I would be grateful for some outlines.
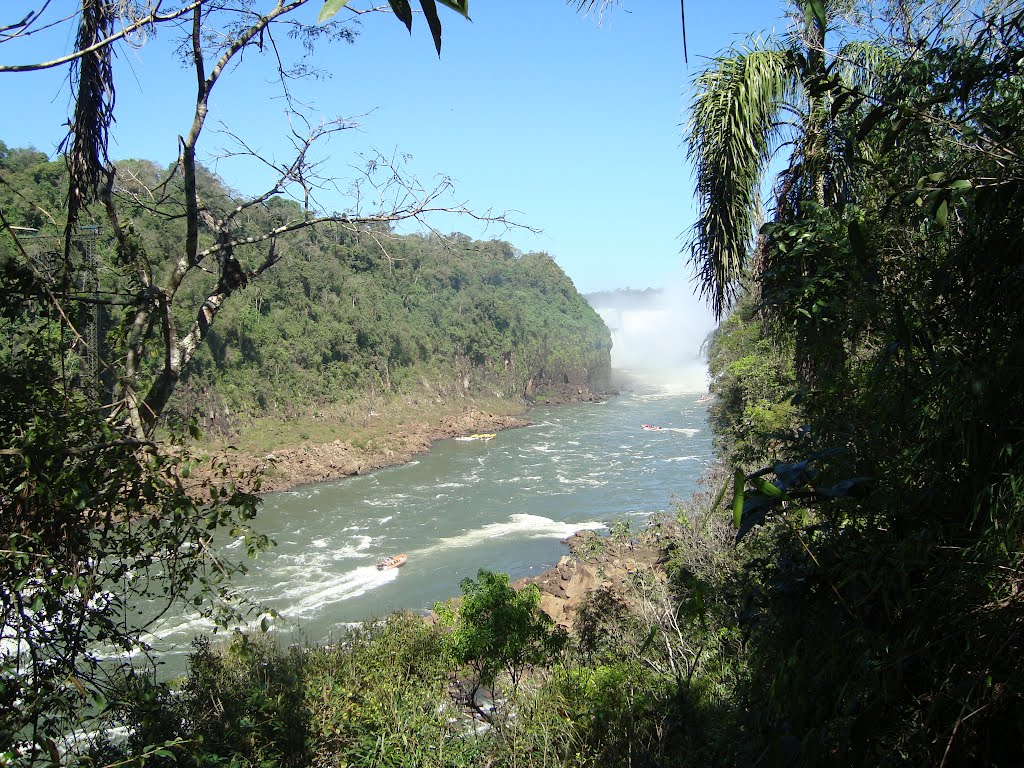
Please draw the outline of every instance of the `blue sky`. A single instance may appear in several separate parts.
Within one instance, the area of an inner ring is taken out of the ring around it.
[[[422,17],[415,17],[412,37],[390,13],[364,15],[355,45],[337,44],[319,49],[315,61],[330,77],[298,84],[295,92],[325,118],[339,115],[356,119],[361,128],[336,136],[323,160],[334,175],[347,177],[360,152],[408,153],[410,169],[427,185],[439,173],[454,178],[456,199],[479,211],[515,211],[513,217],[543,232],[481,228],[469,219],[436,219],[437,229],[508,240],[524,251],[544,250],[552,254],[582,292],[623,288],[670,287],[692,293],[681,248],[694,216],[692,181],[681,138],[691,82],[707,57],[752,32],[781,28],[786,3],[773,0],[687,1],[688,65],[684,62],[679,7],[675,0],[626,0],[599,24],[557,0],[527,0],[513,3],[478,0],[471,4],[472,23],[441,7],[445,41],[439,60]],[[195,76],[174,61],[171,33],[164,32],[141,48],[120,51],[116,70],[117,116],[111,158],[141,157],[165,164],[177,157],[176,137],[189,131]],[[250,56],[218,85],[209,129],[221,120],[268,157],[285,157],[286,108],[270,84],[269,59]],[[7,107],[0,119],[0,138],[11,147],[33,146],[51,154],[64,135],[69,91],[63,71],[0,75]],[[250,164],[211,157],[226,142],[211,132],[203,135],[204,160],[232,187],[243,192],[261,192],[267,179]],[[73,47],[73,34],[61,33],[28,45],[0,44],[0,64],[55,56]],[[329,209],[346,207],[340,194],[323,193],[319,203]],[[35,7],[37,2],[16,0],[14,6]]]

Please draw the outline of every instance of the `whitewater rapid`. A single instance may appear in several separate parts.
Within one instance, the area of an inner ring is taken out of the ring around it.
[[[701,391],[685,391],[677,387],[652,387],[600,403],[538,408],[531,412],[532,426],[501,432],[492,440],[436,442],[431,452],[406,465],[267,496],[256,524],[278,544],[248,564],[249,573],[235,584],[250,599],[277,615],[269,622],[270,630],[290,639],[328,643],[351,624],[396,610],[426,611],[437,601],[459,594],[459,582],[485,568],[519,577],[541,573],[566,552],[563,540],[580,529],[601,530],[623,517],[636,527],[653,513],[674,511],[676,502],[698,490],[698,481],[712,454]],[[181,674],[192,638],[214,628],[194,612],[186,611],[165,617],[149,636],[166,674]],[[380,571],[374,566],[383,556],[407,552],[409,560],[401,569]],[[254,613],[246,627],[257,628],[268,613]],[[228,550],[242,558],[245,549],[236,541]],[[643,422],[661,425],[657,433],[640,429]]]

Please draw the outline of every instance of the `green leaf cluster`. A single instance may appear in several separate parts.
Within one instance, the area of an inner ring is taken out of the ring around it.
[[[494,691],[500,674],[507,673],[513,692],[528,667],[543,664],[557,653],[565,641],[565,636],[539,608],[540,592],[535,584],[516,591],[510,584],[508,575],[480,569],[476,579],[464,579],[460,585],[463,594],[456,607],[438,605],[437,610],[452,628],[449,651],[456,664],[467,665],[473,669],[474,679],[471,684],[473,696],[480,685]]]
[[[37,300],[44,290],[35,274],[0,253],[0,330],[0,611],[0,744],[19,750],[25,765],[52,760],[52,755],[71,749],[74,730],[102,728],[116,695],[117,660],[147,651],[146,630],[174,603],[190,602],[199,613],[223,624],[245,607],[230,588],[229,578],[245,566],[221,556],[214,540],[220,530],[243,542],[251,555],[270,543],[248,527],[256,512],[258,483],[244,476],[232,481],[222,463],[212,462],[204,482],[189,481],[188,468],[196,459],[183,449],[164,452],[111,424],[75,383],[82,370],[66,316],[55,316],[51,304]]]
[[[808,92],[829,103],[827,131],[845,138],[842,195],[820,195],[838,176],[801,186],[807,155],[795,152],[780,180],[775,215],[760,229],[756,262],[745,278],[748,291],[711,349],[718,402],[711,412],[726,457],[735,467],[732,510],[749,566],[737,580],[748,641],[747,680],[736,689],[748,717],[746,735],[735,744],[740,757],[773,754],[789,765],[1015,764],[1024,758],[1016,703],[1024,689],[1024,670],[1017,650],[1021,611],[1012,596],[1019,589],[1024,505],[1021,423],[1024,364],[1021,255],[1024,241],[1022,113],[1024,12],[994,4],[970,19],[945,19],[909,48],[897,38],[875,40],[887,60],[857,90],[841,78],[819,77]],[[764,377],[779,352],[791,368],[790,380],[768,401],[773,409],[797,407],[789,438],[749,429],[748,392],[772,392]],[[813,147],[826,124],[810,111],[799,127]]]

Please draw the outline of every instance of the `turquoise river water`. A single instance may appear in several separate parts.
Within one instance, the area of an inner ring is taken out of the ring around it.
[[[637,384],[635,389],[601,404],[578,404],[532,409],[532,426],[501,432],[491,441],[441,441],[411,463],[364,475],[268,495],[256,523],[259,530],[274,538],[278,545],[249,563],[249,573],[236,582],[251,598],[278,612],[272,630],[289,638],[328,643],[348,625],[397,610],[426,611],[437,601],[459,594],[459,582],[482,567],[510,574],[513,579],[541,573],[567,552],[563,539],[581,529],[603,530],[616,519],[627,518],[635,530],[652,514],[673,509],[673,499],[685,499],[695,491],[712,451],[702,391],[686,391],[693,387]],[[197,615],[186,612],[166,616],[149,637],[164,674],[181,674],[193,637],[212,628]],[[407,552],[409,560],[401,569],[381,572],[374,566],[383,556]],[[662,431],[642,430],[643,422],[662,426]],[[243,557],[239,542],[228,546]]]

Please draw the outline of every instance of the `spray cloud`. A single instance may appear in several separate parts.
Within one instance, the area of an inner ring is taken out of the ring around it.
[[[707,364],[702,351],[705,339],[716,325],[709,311],[682,281],[668,288],[640,291],[628,289],[589,295],[589,300],[611,331],[613,339],[612,364],[614,368],[626,371],[646,382],[675,388],[685,392],[707,391]]]

